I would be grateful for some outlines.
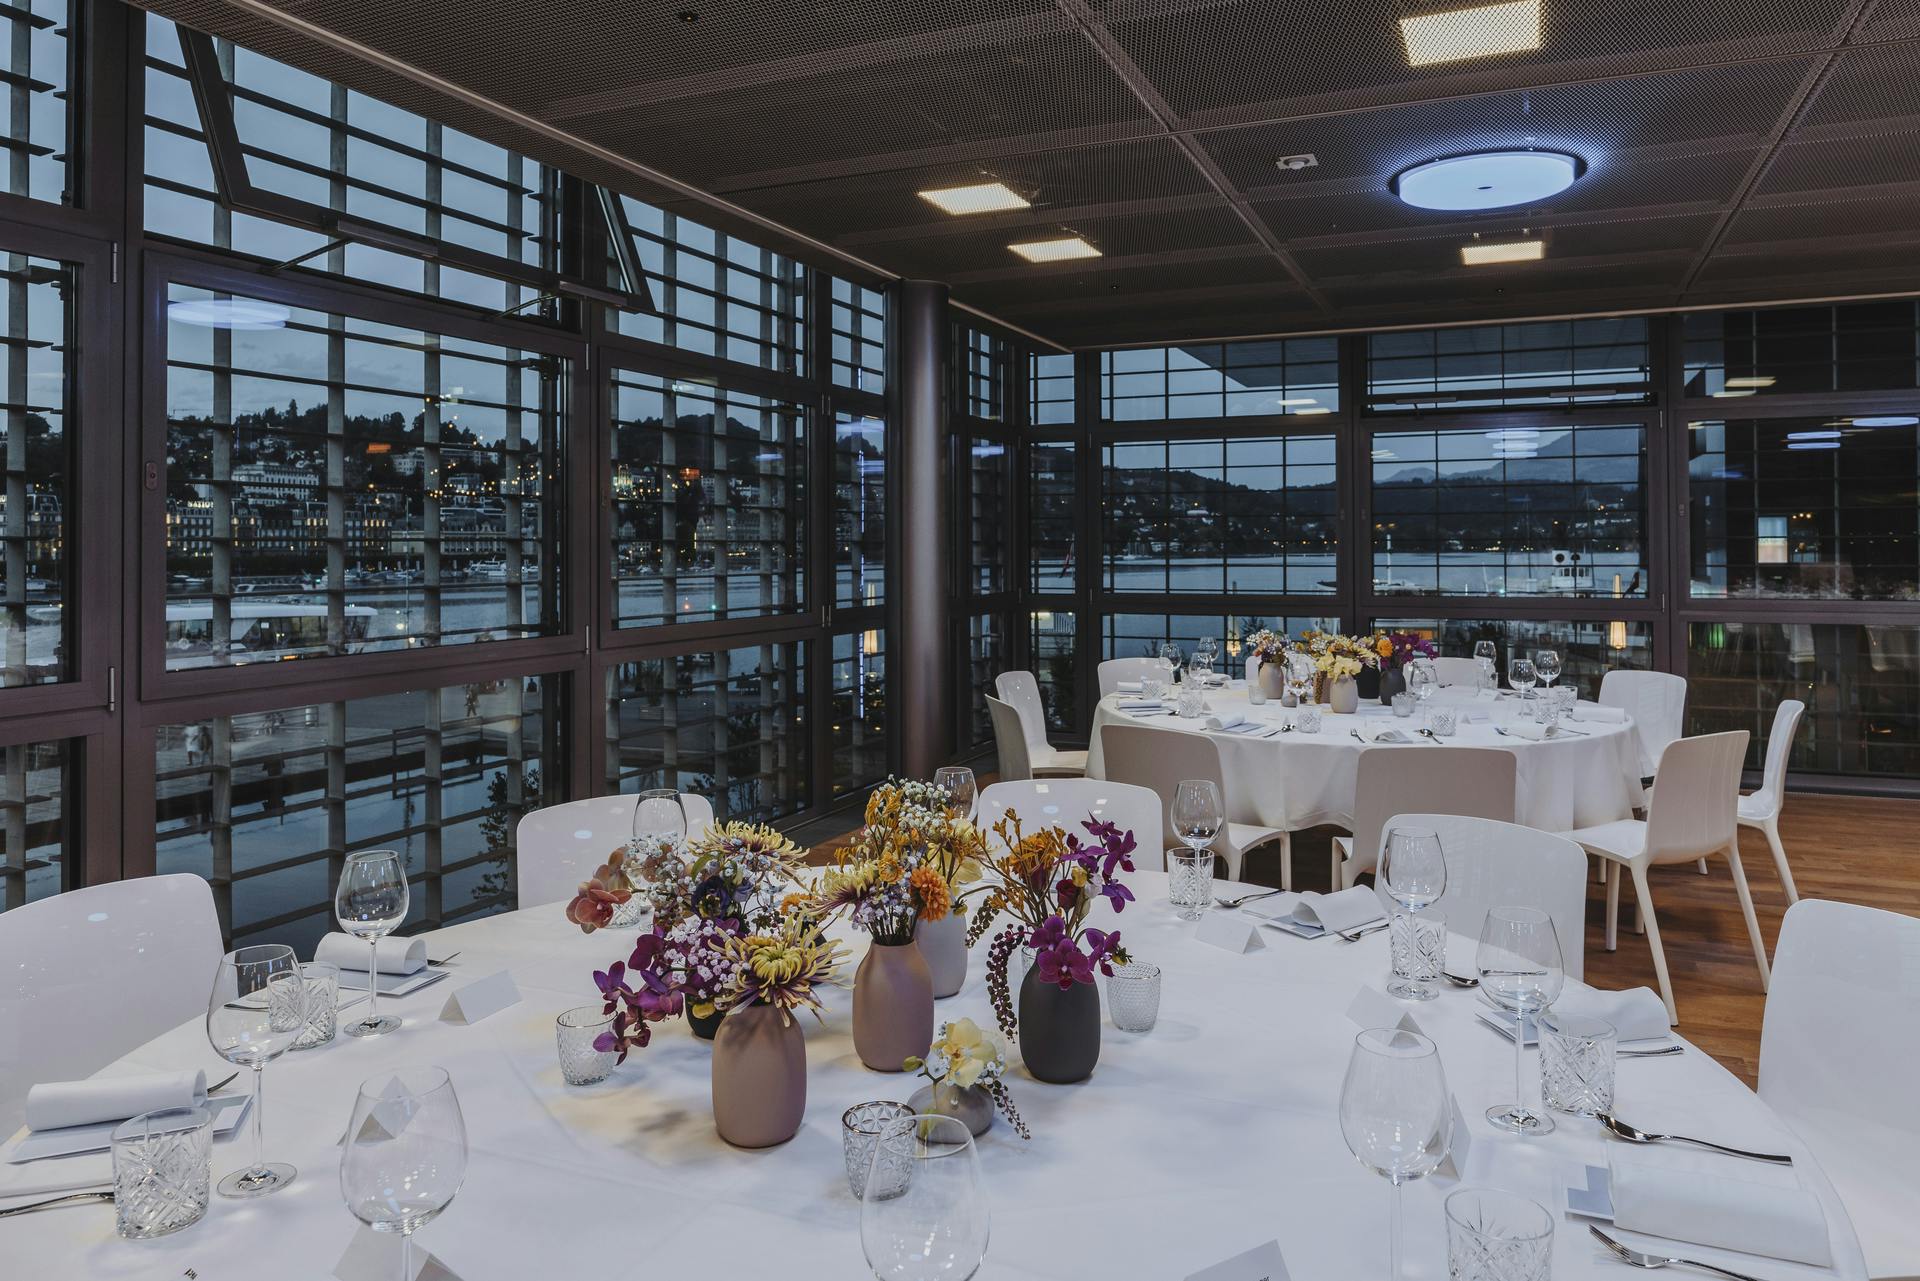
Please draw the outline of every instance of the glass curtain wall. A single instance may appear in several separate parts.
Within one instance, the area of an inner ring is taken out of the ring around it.
[[[1034,411],[1035,388],[1018,363],[1022,358],[1014,341],[971,318],[954,323],[950,344],[953,384],[949,395],[951,472],[955,479],[952,537],[956,566],[949,586],[953,621],[952,645],[960,680],[951,692],[957,710],[952,719],[963,755],[990,745],[994,735],[985,697],[996,692],[996,676],[1017,666],[1013,624],[1024,573],[1019,511],[1022,499],[1014,483],[1022,426]]]

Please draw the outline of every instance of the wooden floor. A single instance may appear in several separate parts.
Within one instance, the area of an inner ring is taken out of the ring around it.
[[[1651,883],[1680,1015],[1679,1031],[1751,1085],[1756,1080],[1764,995],[1733,886],[1723,860],[1703,877],[1691,866],[1654,869]],[[1781,831],[1800,896],[1848,901],[1920,917],[1920,800],[1792,794],[1785,808]],[[1629,929],[1630,883],[1625,891],[1618,951],[1603,951],[1603,890],[1590,883],[1586,948],[1586,981],[1605,989],[1655,984],[1652,961],[1644,938]],[[1764,838],[1756,831],[1742,829],[1741,853],[1770,955],[1787,902]],[[1323,889],[1328,866],[1327,844],[1333,828],[1295,834],[1294,861],[1298,889]],[[1256,856],[1248,860],[1247,880],[1277,886],[1278,862]],[[840,840],[814,847],[815,857],[824,857]]]

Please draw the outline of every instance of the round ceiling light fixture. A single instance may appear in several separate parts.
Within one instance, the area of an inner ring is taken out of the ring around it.
[[[1851,420],[1853,426],[1871,428],[1884,428],[1920,425],[1920,417],[1901,415],[1888,416],[1856,417]]]
[[[1450,211],[1496,209],[1537,202],[1566,190],[1586,169],[1583,160],[1561,152],[1527,150],[1500,150],[1453,156],[1426,162],[1402,171],[1391,180],[1390,187],[1402,201],[1418,208]]]
[[[290,309],[280,304],[247,298],[207,298],[172,301],[168,305],[169,320],[206,327],[239,330],[283,329],[292,316]]]

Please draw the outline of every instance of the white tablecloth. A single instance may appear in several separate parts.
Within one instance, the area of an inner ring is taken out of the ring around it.
[[[1643,801],[1636,743],[1631,723],[1582,722],[1572,727],[1577,733],[1542,743],[1498,734],[1494,723],[1522,716],[1515,699],[1489,703],[1461,703],[1462,719],[1452,745],[1503,748],[1516,754],[1516,820],[1523,825],[1556,832],[1628,818]],[[1333,715],[1323,706],[1323,727],[1315,736],[1292,732],[1264,739],[1217,732],[1232,821],[1296,831],[1326,823],[1351,830],[1354,819],[1358,759],[1367,746],[1351,735],[1356,726],[1375,728],[1390,724],[1409,729],[1420,722],[1396,720],[1388,709],[1363,704],[1357,716]],[[1118,709],[1117,695],[1097,703],[1088,760],[1088,777],[1104,778],[1100,730],[1106,724],[1137,724],[1168,732],[1199,732],[1201,722],[1163,715],[1136,717]],[[1294,714],[1273,701],[1255,707],[1239,685],[1209,693],[1209,706],[1267,723],[1284,723]],[[1425,740],[1391,749],[1417,754],[1433,750]],[[1495,719],[1477,722],[1465,720],[1470,712],[1484,712]]]
[[[713,1133],[707,1047],[674,1022],[598,1087],[567,1088],[556,1069],[552,1016],[592,994],[589,970],[624,955],[630,940],[615,930],[584,938],[550,905],[441,931],[433,954],[460,950],[455,981],[382,1005],[405,1016],[399,1033],[287,1055],[267,1069],[267,1154],[300,1167],[293,1187],[258,1201],[216,1200],[201,1224],[156,1242],[126,1243],[112,1235],[112,1208],[95,1204],[0,1219],[0,1252],[9,1276],[176,1281],[192,1268],[202,1281],[326,1279],[357,1228],[338,1194],[338,1143],[360,1080],[407,1063],[446,1066],[461,1097],[473,1152],[464,1191],[416,1240],[466,1278],[580,1278],[604,1273],[832,1280],[864,1276],[856,1203],[844,1183],[839,1116],[860,1100],[907,1097],[915,1080],[866,1071],[850,1045],[850,992],[835,990],[823,1027],[808,1021],[809,1093],[804,1128],[790,1144],[758,1153],[731,1149]],[[1341,1138],[1336,1107],[1354,1029],[1343,1014],[1361,983],[1383,983],[1388,957],[1384,933],[1350,944],[1269,934],[1265,951],[1237,956],[1201,943],[1166,907],[1164,874],[1135,875],[1138,900],[1117,922],[1135,953],[1165,970],[1159,1025],[1150,1034],[1123,1034],[1107,1023],[1097,1072],[1080,1086],[1042,1086],[1016,1071],[1011,1088],[1035,1135],[1025,1144],[999,1121],[979,1145],[994,1219],[984,1281],[1170,1281],[1275,1237],[1295,1278],[1380,1278],[1386,1269],[1387,1184],[1354,1162]],[[1516,1190],[1555,1210],[1555,1278],[1615,1281],[1625,1274],[1559,1206],[1559,1174],[1569,1164],[1604,1163],[1608,1143],[1594,1122],[1563,1117],[1556,1134],[1530,1140],[1496,1134],[1480,1113],[1513,1095],[1512,1045],[1474,1020],[1475,994],[1450,990],[1413,1013],[1440,1044],[1447,1075],[1474,1132],[1466,1181]],[[1865,1276],[1851,1228],[1811,1159],[1758,1099],[1704,1054],[1691,1050],[1674,1058],[1619,1061],[1619,1112],[1644,1126],[1678,1128],[1795,1154],[1800,1174],[1828,1205],[1837,1268],[1833,1272],[1689,1247],[1689,1252],[1774,1281]],[[1451,1186],[1426,1179],[1407,1190],[1409,1276],[1445,1277],[1442,1199]],[[524,996],[520,1004],[470,1027],[434,1021],[452,988],[510,967]],[[225,1075],[197,1020],[137,1050],[107,1072],[198,1066]],[[991,1025],[980,950],[962,993],[939,1004],[940,1018],[967,1016]],[[245,1140],[215,1144],[215,1177],[245,1163]]]

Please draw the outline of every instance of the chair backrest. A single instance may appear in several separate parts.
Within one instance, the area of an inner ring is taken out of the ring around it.
[[[1158,796],[1165,825],[1161,833],[1163,847],[1181,843],[1171,828],[1171,809],[1178,783],[1188,779],[1211,779],[1220,789],[1224,808],[1231,814],[1233,808],[1227,797],[1223,766],[1218,744],[1206,735],[1147,727],[1110,724],[1100,728],[1103,767],[1106,779],[1149,789]]]
[[[631,839],[638,797],[634,794],[619,794],[557,804],[529,812],[520,819],[516,829],[516,890],[519,907],[567,901],[607,858]],[[699,836],[714,823],[714,811],[708,798],[694,793],[680,793],[679,799],[690,839]]]
[[[1479,686],[1484,670],[1476,658],[1440,656],[1433,660],[1434,669],[1440,686]]]
[[[1785,777],[1793,739],[1805,711],[1805,704],[1799,700],[1787,699],[1778,704],[1768,738],[1766,757],[1761,785],[1752,796],[1761,808],[1777,812],[1783,801]]]
[[[217,909],[207,880],[195,875],[171,874],[132,879],[73,890],[29,903],[0,915],[0,1134],[11,1134],[24,1120],[26,1093],[34,1083],[85,1078],[164,1032],[205,1014],[207,997],[224,950]]]
[[[1560,942],[1565,972],[1570,978],[1583,979],[1587,857],[1580,845],[1565,837],[1513,823],[1447,813],[1399,813],[1387,820],[1376,852],[1383,852],[1387,832],[1396,827],[1423,827],[1437,832],[1446,858],[1447,880],[1444,892],[1429,910],[1442,916],[1451,932],[1476,941],[1490,907],[1525,906],[1542,910],[1553,920]],[[1471,956],[1450,961],[1456,972],[1471,973]]]
[[[1098,665],[1097,670],[1100,696],[1104,697],[1117,692],[1120,682],[1137,682],[1147,679],[1164,679],[1167,669],[1157,658],[1145,657],[1106,659]]]
[[[1081,825],[1090,815],[1109,821],[1134,833],[1138,847],[1134,857],[1137,868],[1159,870],[1165,867],[1165,842],[1154,835],[1165,830],[1160,798],[1150,789],[1103,779],[1064,778],[997,782],[984,789],[979,796],[978,823],[993,841],[992,828],[1010,809],[1017,813],[1026,832],[1054,824],[1085,839],[1086,833]]]
[[[1505,749],[1452,746],[1435,747],[1362,749],[1358,763],[1352,848],[1354,862],[1344,873],[1349,877],[1377,866],[1377,854],[1385,821],[1394,814],[1410,812],[1457,814],[1511,823],[1515,814],[1517,757]]]
[[[1685,678],[1669,673],[1639,670],[1615,669],[1604,673],[1596,702],[1625,710],[1633,719],[1639,745],[1642,775],[1652,775],[1667,745],[1683,735],[1687,686]]]
[[[1648,803],[1646,850],[1652,864],[1688,862],[1713,854],[1736,839],[1740,775],[1750,736],[1745,729],[1679,739],[1669,744],[1658,761],[1658,783]]]
[[[1005,671],[996,677],[996,689],[1000,699],[1014,708],[1019,718],[1024,737],[1030,749],[1049,747],[1046,731],[1045,712],[1036,678],[1030,671]]]
[[[1026,780],[1031,778],[1031,756],[1018,711],[1010,704],[988,694],[986,698],[989,705],[997,752],[997,773],[1000,778],[1010,780]]]

